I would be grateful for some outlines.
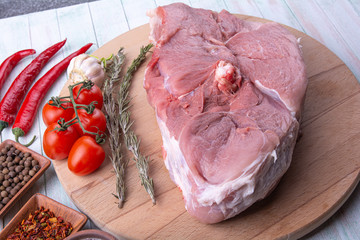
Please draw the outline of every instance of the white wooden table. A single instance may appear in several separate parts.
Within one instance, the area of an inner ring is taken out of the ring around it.
[[[27,48],[34,48],[38,53],[55,43],[67,37],[67,43],[56,56],[52,58],[40,74],[40,77],[55,64],[72,52],[89,42],[95,43],[93,47],[88,52],[92,52],[113,38],[129,30],[148,22],[148,18],[145,14],[146,10],[174,2],[173,0],[103,0],[93,2],[28,14],[4,19],[0,19],[0,62],[10,55],[19,50]],[[192,6],[210,9],[217,11],[225,9],[233,13],[245,14],[269,19],[287,25],[304,32],[325,45],[343,60],[359,81],[360,78],[360,0],[249,0],[183,0],[183,2]],[[348,200],[339,211],[324,224],[302,239],[360,239],[360,187],[358,186]],[[52,165],[44,175],[0,221],[0,230],[6,225],[22,206],[34,193],[39,192],[75,209],[77,209],[65,192],[57,177]],[[34,134],[38,137],[36,141],[30,148],[43,154],[42,143],[42,134],[46,128],[41,119],[41,111],[38,112],[34,125],[28,135],[20,140],[28,142]],[[40,105],[43,106],[50,97],[58,94],[67,78],[64,74],[53,86]],[[9,79],[14,79],[34,57],[28,57],[15,68]],[[1,136],[1,141],[14,138],[10,128],[4,130]],[[0,91],[1,99],[12,82],[7,81]],[[97,228],[89,220],[84,228]]]

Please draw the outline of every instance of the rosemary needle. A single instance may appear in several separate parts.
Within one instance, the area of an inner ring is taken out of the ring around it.
[[[116,196],[119,200],[118,207],[122,209],[125,199],[125,170],[129,160],[124,159],[121,150],[120,134],[119,134],[121,130],[118,119],[118,114],[116,101],[113,100],[113,90],[114,84],[120,80],[120,75],[123,65],[125,57],[123,52],[123,48],[121,48],[116,55],[111,57],[111,59],[102,59],[103,66],[108,76],[105,81],[103,92],[104,102],[104,107],[107,114],[106,115],[107,126],[109,133],[109,141],[111,152],[110,159],[116,174]],[[107,60],[110,62],[107,64]]]
[[[154,205],[156,203],[154,192],[154,186],[152,178],[149,177],[148,172],[148,158],[141,154],[139,148],[140,142],[136,135],[130,128],[133,122],[130,122],[130,113],[129,109],[130,105],[129,88],[131,84],[131,80],[134,73],[141,64],[146,58],[146,53],[149,52],[153,45],[149,43],[148,45],[140,49],[140,53],[137,58],[133,60],[132,64],[130,66],[127,70],[124,76],[120,85],[119,94],[119,116],[120,126],[122,130],[126,147],[134,154],[134,159],[136,163],[136,166],[139,172],[139,176],[142,184],[147,192],[150,196]]]

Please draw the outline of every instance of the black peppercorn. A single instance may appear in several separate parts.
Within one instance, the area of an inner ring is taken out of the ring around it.
[[[23,177],[24,176],[28,175],[29,170],[28,169],[24,169],[22,172]]]
[[[14,161],[17,165],[19,163],[21,159],[19,158],[21,157],[17,156],[14,158]]]
[[[33,170],[37,171],[36,172],[40,170],[41,166],[40,168],[40,165],[35,165],[33,168]]]
[[[23,170],[23,166],[19,165],[15,167],[15,172],[19,173],[20,172]]]
[[[10,200],[10,198],[8,197],[6,197],[2,199],[2,204],[6,205]]]
[[[17,183],[15,184],[19,183],[20,180],[19,177],[15,176],[17,177],[14,177],[13,181],[14,179],[14,183]]]
[[[5,188],[9,186],[10,184],[11,183],[7,180],[5,180],[4,182],[3,180],[3,185]]]
[[[31,176],[30,175],[26,175],[24,178],[24,181],[27,182],[31,179]]]
[[[30,176],[34,176],[36,172],[34,170],[30,170],[29,173]]]
[[[8,192],[6,191],[1,191],[0,195],[2,195],[0,196],[4,198],[8,196]]]
[[[32,160],[32,162],[31,162],[33,167],[39,164],[40,163],[36,160]]]
[[[14,195],[12,196],[16,195],[16,194],[18,190],[14,188],[10,191],[10,194]]]

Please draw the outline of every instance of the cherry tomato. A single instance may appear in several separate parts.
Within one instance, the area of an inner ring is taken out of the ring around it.
[[[92,114],[88,114],[85,109],[78,109],[77,112],[80,120],[85,130],[95,133],[99,131],[104,132],[106,131],[106,118],[103,112],[99,109],[95,108]],[[90,136],[94,138],[95,140],[95,135],[85,133],[85,135],[83,132],[79,124],[77,123],[73,125],[76,129],[80,135]],[[75,113],[74,116],[72,117],[75,117]]]
[[[101,90],[98,86],[94,84],[90,89],[83,88],[80,92],[79,97],[78,94],[81,87],[83,85],[82,84],[75,86],[73,89],[73,93],[74,99],[77,104],[83,104],[88,105],[92,102],[97,100],[97,104],[95,104],[95,107],[101,109],[103,105],[103,96]]]
[[[50,158],[54,160],[61,160],[67,158],[71,149],[73,145],[80,136],[79,134],[73,126],[68,127],[67,129],[62,131],[60,130],[53,130],[57,127],[60,127],[58,123],[51,123],[47,128],[44,133],[43,140],[43,148],[46,155]]]
[[[42,110],[42,117],[44,122],[46,126],[48,126],[53,123],[56,123],[60,118],[64,118],[65,121],[69,121],[72,117],[74,113],[74,110],[71,103],[70,102],[66,102],[61,104],[62,107],[53,106],[48,103],[45,104]],[[64,107],[65,109],[61,108]]]
[[[68,167],[70,171],[77,175],[83,176],[89,174],[99,168],[103,162],[105,158],[105,152],[103,148],[91,137],[87,136],[82,136],[76,141],[71,149],[68,160]]]

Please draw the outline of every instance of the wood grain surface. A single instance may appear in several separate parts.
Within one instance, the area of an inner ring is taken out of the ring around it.
[[[170,179],[161,156],[161,136],[156,122],[154,110],[147,103],[143,80],[146,63],[136,72],[131,90],[132,102],[132,119],[135,120],[134,131],[141,137],[141,150],[150,157],[150,174],[154,181],[157,204],[153,206],[150,199],[140,184],[136,168],[132,161],[128,167],[126,177],[127,191],[127,201],[122,209],[117,208],[116,199],[112,195],[115,191],[115,178],[110,161],[106,160],[99,170],[89,176],[81,177],[75,176],[68,170],[66,161],[53,161],[57,175],[65,190],[78,208],[82,211],[100,228],[118,236],[135,239],[197,239],[201,238],[216,239],[296,239],[311,231],[331,216],[344,202],[354,189],[359,179],[360,153],[355,146],[359,146],[360,138],[360,90],[358,82],[351,72],[341,60],[323,45],[305,34],[294,29],[288,28],[295,35],[300,38],[309,80],[309,84],[305,102],[305,109],[301,129],[302,135],[296,146],[291,166],[274,191],[268,198],[255,204],[247,210],[236,217],[218,224],[205,225],[192,218],[185,210],[181,193]],[[143,25],[116,38],[95,51],[94,55],[104,58],[115,52],[121,47],[125,47],[128,63],[139,54],[139,48],[148,43],[149,25]],[[258,18],[239,15],[240,18],[256,21],[267,21]]]

